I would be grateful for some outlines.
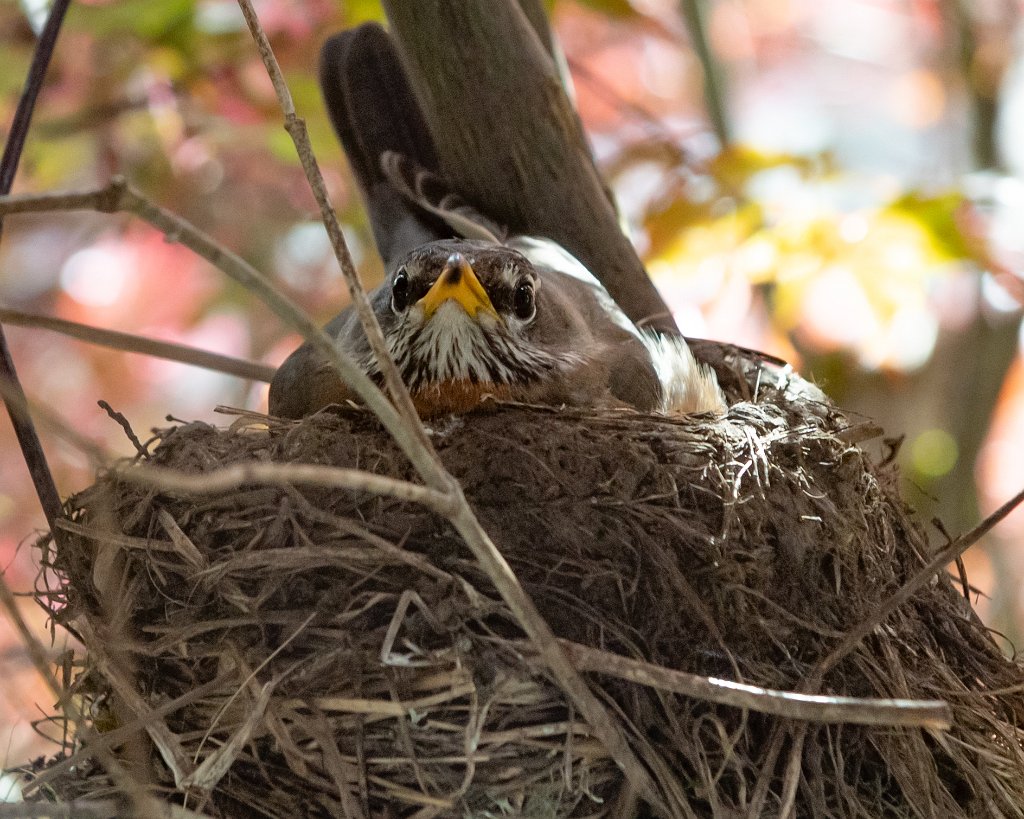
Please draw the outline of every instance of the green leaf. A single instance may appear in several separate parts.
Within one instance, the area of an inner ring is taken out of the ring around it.
[[[295,165],[299,164],[299,160],[294,143],[282,126],[269,129],[266,134],[267,145],[272,155],[276,158],[290,165]]]
[[[98,36],[106,36],[127,32],[151,41],[161,41],[180,34],[184,30],[192,31],[195,0],[123,0],[117,3],[93,7],[73,3],[69,24],[77,29],[89,31]]]
[[[637,17],[641,15],[632,5],[628,0],[580,0],[581,5],[588,7],[612,17]]]
[[[948,260],[955,260],[978,257],[977,250],[963,233],[957,217],[959,212],[969,204],[962,193],[954,191],[936,196],[927,196],[919,192],[915,191],[905,194],[887,206],[884,211],[911,219],[927,233],[935,253]]]
[[[386,19],[380,0],[347,0],[344,5],[346,26],[353,27],[365,22],[378,22],[384,24]]]

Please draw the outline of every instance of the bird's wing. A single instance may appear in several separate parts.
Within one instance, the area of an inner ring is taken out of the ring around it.
[[[606,319],[629,334],[621,339],[615,350],[607,352],[609,364],[609,387],[614,396],[640,409],[655,409],[668,414],[680,414],[710,412],[717,414],[725,413],[726,403],[713,369],[695,359],[687,343],[682,337],[641,330],[627,317],[604,287],[582,263],[562,247],[551,240],[532,237],[515,237],[506,243],[524,255],[539,269],[556,271],[587,285]],[[653,394],[653,380],[658,384],[656,399]],[[597,323],[592,314],[589,322]]]

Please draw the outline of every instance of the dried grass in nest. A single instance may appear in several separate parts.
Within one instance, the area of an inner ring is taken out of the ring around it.
[[[531,653],[515,620],[446,521],[414,504],[349,491],[279,485],[201,496],[142,488],[113,473],[73,499],[54,565],[64,582],[48,602],[55,618],[82,636],[90,657],[75,687],[107,732],[141,718],[159,751],[137,738],[121,747],[120,759],[159,795],[211,816],[439,816],[618,817],[636,812],[620,772]],[[434,424],[433,444],[554,632],[566,640],[676,670],[796,691],[839,640],[921,567],[930,548],[898,495],[893,466],[874,464],[854,443],[864,429],[791,384],[736,369],[720,374],[737,402],[724,420],[655,418],[626,413],[503,408]],[[1024,816],[1022,668],[1004,657],[949,578],[940,575],[824,676],[824,694],[947,700],[955,717],[950,731],[797,721],[706,702],[597,672],[587,674],[679,816],[777,815],[792,803],[798,816]],[[347,410],[288,424],[244,415],[227,431],[196,422],[162,430],[148,462],[194,474],[245,461],[329,464],[414,480],[409,464],[371,416]],[[43,769],[36,794],[65,799],[104,797],[113,791],[101,766],[84,758]]]

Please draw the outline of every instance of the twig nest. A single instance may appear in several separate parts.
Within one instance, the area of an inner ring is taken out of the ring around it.
[[[72,499],[56,560],[64,591],[51,610],[82,637],[92,658],[77,685],[109,729],[143,718],[154,745],[135,742],[125,764],[164,797],[211,816],[545,817],[642,815],[616,766],[531,651],[516,621],[448,523],[419,505],[347,490],[265,484],[208,496],[143,488],[113,473]],[[434,423],[432,441],[500,550],[559,637],[674,670],[796,691],[840,639],[923,565],[929,546],[896,492],[893,467],[874,464],[856,445],[869,428],[846,419],[802,381],[745,364],[719,374],[735,402],[726,417],[661,418],[634,414],[505,407]],[[603,673],[587,673],[677,816],[775,815],[791,800],[798,816],[1020,816],[1024,802],[1022,670],[1005,658],[945,575],[890,617],[825,676],[822,692],[867,697],[946,699],[955,712],[951,731],[809,723],[772,717],[669,693]],[[327,411],[297,424],[243,416],[227,431],[196,422],[163,430],[148,462],[191,474],[253,460],[333,465],[415,480],[411,467],[372,416],[360,411]],[[109,783],[101,767],[85,762],[47,785],[64,798],[103,793]]]

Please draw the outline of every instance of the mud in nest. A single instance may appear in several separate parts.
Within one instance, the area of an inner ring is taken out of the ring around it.
[[[129,771],[162,798],[210,816],[536,817],[648,815],[632,798],[621,773],[529,649],[515,620],[447,521],[413,504],[337,489],[264,485],[204,497],[147,489],[108,475],[68,502],[59,551],[47,556],[63,582],[48,598],[54,618],[80,636],[90,653],[74,687],[101,730],[120,740],[141,719],[149,732],[128,737],[117,753]],[[791,378],[789,386],[763,372],[723,379],[735,402],[725,419],[669,419],[625,413],[502,408],[433,424],[432,441],[497,545],[559,638],[679,670],[782,690],[798,690],[824,656],[922,566],[930,553],[924,533],[899,498],[893,466],[873,463],[855,444],[865,431]],[[793,805],[796,816],[1021,816],[1024,808],[1022,668],[1003,656],[950,578],[940,575],[825,674],[821,694],[947,700],[954,712],[950,731],[801,722],[714,704],[592,672],[586,675],[679,816],[778,815]],[[296,424],[242,415],[230,430],[193,422],[161,431],[148,462],[194,474],[247,461],[329,464],[414,480],[415,473],[372,416],[358,411],[328,411]],[[101,765],[81,759],[42,769],[35,798],[93,799],[115,792]]]

